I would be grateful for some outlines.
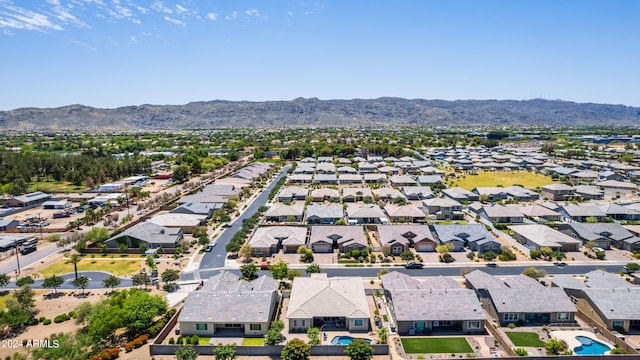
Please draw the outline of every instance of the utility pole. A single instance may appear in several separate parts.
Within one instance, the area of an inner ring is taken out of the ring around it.
[[[17,239],[14,239],[14,249],[16,253],[17,269],[17,273],[16,278],[20,273],[20,267],[19,260]]]

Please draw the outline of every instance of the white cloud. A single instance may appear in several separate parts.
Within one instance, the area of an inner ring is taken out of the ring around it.
[[[135,42],[137,41],[137,37],[132,35],[132,37],[131,35],[129,39],[130,41],[131,42]]]
[[[288,13],[288,16],[292,16],[295,14],[291,11],[288,11],[287,15]]]
[[[155,0],[153,4],[150,7],[158,12],[164,12],[162,13],[172,14],[173,12],[173,10],[165,6],[162,1],[158,0]]]
[[[42,31],[51,30],[63,30],[62,26],[51,21],[48,16],[10,4],[4,2],[0,2],[0,28],[7,28]]]
[[[97,50],[97,48],[86,43],[75,39],[71,39],[73,40],[69,40],[73,43],[90,50],[93,51]]]
[[[213,21],[217,21],[216,20],[219,14],[212,12],[207,14],[207,18],[208,18]]]
[[[179,4],[176,4],[175,6],[177,10],[178,13],[190,12],[189,11],[188,9],[184,7]]]
[[[250,9],[246,11],[245,10],[245,14],[247,14],[249,16],[260,16],[260,14],[258,10],[256,9]]]
[[[185,23],[177,19],[172,18],[167,16],[165,16],[164,19],[165,20],[174,24],[182,26],[185,26]]]

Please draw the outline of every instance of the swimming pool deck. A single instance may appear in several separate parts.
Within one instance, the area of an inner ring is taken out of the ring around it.
[[[576,338],[578,336],[583,336],[606,345],[610,348],[613,348],[614,346],[605,340],[599,338],[593,333],[588,331],[570,330],[562,330],[558,331],[552,331],[548,334],[553,338],[565,342],[571,350],[582,345]],[[605,353],[608,354],[609,352]]]

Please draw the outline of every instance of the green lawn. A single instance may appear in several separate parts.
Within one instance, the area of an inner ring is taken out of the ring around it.
[[[453,186],[461,187],[470,190],[476,187],[492,187],[500,185],[507,187],[517,184],[521,185],[526,188],[532,189],[546,185],[560,182],[550,179],[552,178],[546,176],[528,172],[480,172],[475,175],[465,175],[465,178],[456,180]]]
[[[264,338],[243,338],[242,345],[243,346],[264,346]]]
[[[0,294],[0,310],[4,311],[4,310],[6,307],[6,301],[10,299],[14,299],[14,297],[13,293],[6,290],[0,292],[1,296]]]
[[[448,354],[455,353],[473,353],[473,350],[465,338],[458,337],[444,338],[415,338],[401,338],[401,340],[405,353],[410,354],[431,354],[444,353]]]
[[[110,261],[106,260],[82,259],[77,265],[79,271],[103,271],[111,273],[117,276],[121,276],[127,274],[137,272],[141,269],[140,260],[114,260]],[[74,272],[74,266],[67,260],[63,259],[47,267],[39,272],[44,278],[54,274],[58,275]]]
[[[201,345],[209,345],[211,338],[205,337],[199,337],[198,340],[198,344]]]
[[[540,347],[544,346],[544,342],[541,341],[537,333],[531,332],[505,332],[514,345],[518,347]]]
[[[87,190],[87,187],[83,185],[79,186],[75,186],[69,182],[51,182],[53,181],[46,182],[42,181],[40,182],[36,182],[29,184],[28,189],[29,192],[41,191],[49,193],[72,193],[83,192]]]

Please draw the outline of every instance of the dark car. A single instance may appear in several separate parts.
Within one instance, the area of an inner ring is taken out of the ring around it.
[[[492,267],[494,268],[498,266],[496,263],[490,262],[485,265],[488,267]]]
[[[213,250],[213,246],[211,245],[207,246],[204,250],[206,252],[211,252]]]
[[[29,246],[22,247],[24,248],[19,252],[23,255],[30,254],[28,253],[35,252],[37,249],[38,248],[34,245],[29,245]]]
[[[424,265],[421,263],[415,262],[411,262],[406,264],[403,266],[407,269],[422,269]]]

